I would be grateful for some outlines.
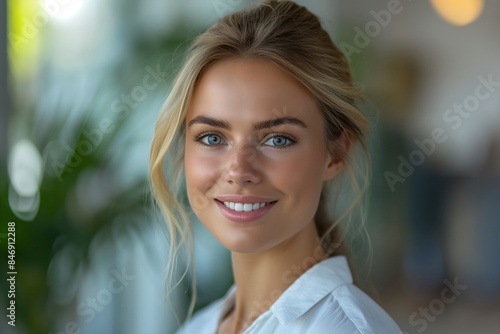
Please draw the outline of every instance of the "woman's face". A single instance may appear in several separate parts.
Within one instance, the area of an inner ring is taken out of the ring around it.
[[[336,175],[343,165],[327,152],[324,131],[324,121],[310,93],[290,75],[272,63],[259,60],[237,59],[216,63],[206,70],[196,86],[191,104],[186,117],[185,155],[184,159],[188,197],[193,210],[203,224],[225,247],[234,252],[249,253],[262,252],[297,237],[308,228],[314,228],[314,215],[318,206],[322,183]]]

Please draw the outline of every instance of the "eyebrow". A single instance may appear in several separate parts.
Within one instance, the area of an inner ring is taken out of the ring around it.
[[[253,124],[254,130],[261,130],[274,127],[285,124],[290,124],[298,126],[303,128],[307,128],[307,125],[301,120],[295,117],[291,116],[284,116],[286,117],[277,118],[256,123]],[[231,130],[231,126],[228,122],[214,118],[206,116],[197,116],[191,120],[188,124],[188,128],[195,124],[204,124],[225,129],[227,130]]]

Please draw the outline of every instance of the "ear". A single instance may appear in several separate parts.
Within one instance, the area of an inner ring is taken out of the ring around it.
[[[323,181],[327,181],[331,179],[341,172],[344,166],[346,158],[352,146],[352,134],[345,130],[342,135],[337,139],[331,143],[327,149],[327,158],[325,167],[323,175]]]

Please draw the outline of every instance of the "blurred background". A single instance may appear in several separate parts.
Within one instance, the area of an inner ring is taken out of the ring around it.
[[[258,1],[228,0],[105,0],[10,0],[0,2],[0,247],[1,260],[0,333],[122,333],[173,333],[187,312],[190,293],[186,280],[173,297],[174,310],[163,294],[168,245],[161,223],[150,207],[147,180],[148,154],[155,120],[189,42],[221,16],[249,6]],[[367,228],[372,242],[351,240],[361,274],[371,282],[380,302],[406,333],[499,333],[500,323],[500,134],[500,2],[492,0],[385,0],[363,1],[297,0],[321,17],[324,26],[351,63],[356,83],[366,89],[366,101],[361,105],[373,124],[369,143],[373,161],[373,177]],[[231,284],[230,254],[195,220],[195,259],[198,288],[197,310],[223,295]],[[8,222],[16,222],[16,327],[8,326],[7,305]]]

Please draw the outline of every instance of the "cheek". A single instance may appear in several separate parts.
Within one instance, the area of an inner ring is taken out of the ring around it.
[[[219,169],[220,160],[213,157],[208,157],[198,153],[195,148],[187,147],[186,148],[184,161],[185,169],[187,194],[190,203],[194,212],[199,212],[206,208],[210,203],[210,192],[213,192],[217,177],[217,172]]]
[[[318,157],[306,154],[301,154],[282,161],[274,161],[266,167],[266,173],[273,184],[276,188],[281,189],[285,196],[290,196],[293,201],[292,205],[304,198],[305,199],[314,199],[311,196],[320,191],[322,183],[321,176],[321,166],[318,162],[320,158]]]

